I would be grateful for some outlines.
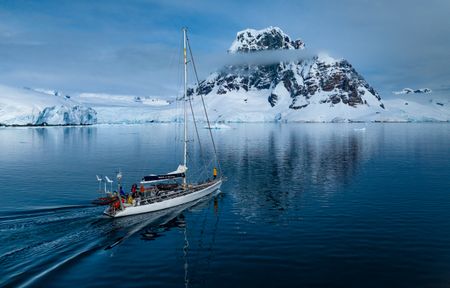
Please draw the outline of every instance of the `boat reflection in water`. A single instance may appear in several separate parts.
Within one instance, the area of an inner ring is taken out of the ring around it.
[[[208,210],[212,202],[216,218],[212,232],[208,237],[210,238],[209,244],[202,239],[194,242],[201,246],[204,245],[208,246],[209,253],[205,259],[207,268],[209,268],[213,257],[212,252],[216,237],[219,220],[218,214],[219,210],[219,197],[222,195],[220,190],[211,194],[196,201],[168,209],[151,213],[142,214],[121,218],[117,218],[113,220],[115,229],[110,232],[115,236],[115,241],[105,247],[105,251],[124,243],[126,239],[137,233],[141,235],[140,239],[146,241],[153,241],[163,236],[173,229],[178,229],[182,231],[184,239],[182,249],[183,256],[184,282],[186,288],[190,285],[189,265],[189,254],[191,247],[188,237],[189,226],[185,216],[183,213],[189,209]],[[203,232],[206,219],[202,219],[202,223],[203,227],[195,227],[194,229],[201,229]],[[198,259],[194,256],[195,264],[198,264]],[[209,213],[207,210],[204,217]]]
[[[137,233],[141,233],[143,240],[153,240],[161,236],[162,233],[176,227],[186,229],[186,223],[182,213],[186,210],[190,208],[196,207],[200,208],[213,200],[214,202],[215,211],[217,211],[217,196],[222,192],[218,189],[216,192],[197,200],[176,207],[144,214],[140,214],[122,218],[115,218],[110,225],[112,225],[110,234],[107,238],[111,239],[111,238],[115,239],[113,243],[109,244],[105,247],[106,251],[120,244],[130,237]],[[111,221],[109,217],[105,216],[103,220]]]

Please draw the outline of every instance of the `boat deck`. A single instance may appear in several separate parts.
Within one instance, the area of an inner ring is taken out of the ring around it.
[[[192,184],[188,185],[186,189],[183,189],[181,185],[178,186],[178,189],[174,190],[153,190],[148,189],[143,196],[134,199],[132,204],[128,203],[123,203],[125,209],[128,208],[143,206],[165,201],[179,197],[181,197],[205,189],[214,185],[221,180],[220,179],[216,179],[204,183],[198,184]],[[115,208],[114,205],[110,205],[110,206],[106,211],[105,209],[105,214],[112,216],[121,211],[124,211],[119,208]],[[146,196],[145,194],[149,195],[151,191],[156,192],[157,191],[157,195],[150,196]]]
[[[150,204],[182,196],[192,193],[205,188],[212,185],[218,181],[219,180],[215,180],[204,183],[193,185],[188,185],[187,189],[183,189],[180,185],[179,189],[166,191],[162,190],[158,191],[158,195],[148,197],[144,197],[144,198],[138,201],[137,200],[135,205],[132,205],[128,204],[128,208],[130,206],[134,206]]]

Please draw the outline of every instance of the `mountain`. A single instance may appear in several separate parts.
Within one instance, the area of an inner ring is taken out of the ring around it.
[[[248,52],[252,52],[265,50],[294,49],[304,49],[305,46],[303,41],[301,39],[293,40],[287,35],[278,27],[270,27],[262,30],[248,29],[238,32],[236,38],[228,51],[229,53]]]
[[[340,121],[357,120],[363,117],[380,113],[385,109],[380,96],[352,66],[349,62],[343,59],[335,59],[327,55],[322,54],[305,59],[282,61],[273,60],[272,63],[254,64],[246,63],[226,66],[214,73],[190,90],[190,95],[205,95],[210,101],[215,102],[212,98],[220,99],[221,104],[215,109],[228,105],[234,106],[233,115],[228,114],[216,115],[224,119],[234,121],[245,121],[252,120],[251,114],[257,109],[267,114],[261,119],[255,120],[290,121]],[[248,56],[266,53],[276,51],[292,51],[305,49],[305,43],[300,39],[295,40],[275,26],[260,30],[248,29],[238,32],[236,38],[227,52],[239,56]]]
[[[447,95],[438,95],[427,88],[419,89],[405,89],[398,94],[408,94],[408,100],[398,98],[381,100],[380,96],[376,91],[349,62],[343,59],[335,59],[325,54],[309,55],[303,40],[292,38],[275,26],[260,30],[248,29],[238,32],[228,51],[232,65],[226,65],[189,89],[197,120],[205,122],[200,95],[204,96],[210,119],[218,127],[219,122],[367,122],[375,121],[388,122],[450,121],[450,103]],[[0,85],[0,124],[13,125],[71,125],[103,123],[112,124],[129,123],[168,122],[180,122],[183,116],[179,101],[131,95],[115,95],[100,93],[81,93],[68,95],[60,91],[45,89],[19,89]]]

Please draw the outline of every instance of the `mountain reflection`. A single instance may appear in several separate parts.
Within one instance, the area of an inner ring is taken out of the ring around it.
[[[267,210],[274,211],[282,211],[288,209],[292,205],[297,205],[302,201],[293,201],[289,199],[307,196],[310,190],[316,195],[308,195],[323,200],[344,187],[356,177],[364,159],[370,156],[372,148],[376,141],[372,141],[363,133],[355,131],[351,125],[292,124],[275,127],[260,126],[248,127],[239,130],[239,141],[221,144],[227,147],[221,150],[226,152],[227,173],[236,177],[231,179],[233,189],[229,193],[236,198],[236,202],[243,213],[251,217]],[[233,146],[240,143],[243,147],[239,148]]]

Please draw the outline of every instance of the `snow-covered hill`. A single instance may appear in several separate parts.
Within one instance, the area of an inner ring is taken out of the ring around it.
[[[170,122],[174,121],[181,116],[181,110],[176,111],[177,103],[170,101],[158,98],[143,97],[130,95],[115,95],[107,94],[83,93],[72,97],[81,103],[82,103],[91,107],[97,111],[97,119],[99,124],[118,124],[123,123],[132,124],[136,124],[152,122]]]
[[[0,85],[0,124],[13,125],[82,125],[95,124],[97,120],[96,111],[89,107],[82,105],[56,93],[51,93],[48,91],[36,91],[28,88],[22,89]]]
[[[392,122],[450,122],[450,102],[448,98],[447,99],[438,97],[428,97],[425,99],[403,99],[399,98],[387,100],[385,102],[387,108],[384,113],[378,115],[371,121]]]
[[[69,95],[55,90],[32,88],[16,88],[0,85],[0,125],[85,125],[96,124],[143,123],[159,121],[169,122],[175,121],[179,118],[180,111],[177,107],[177,103],[159,98],[143,97],[131,95],[119,95],[99,93],[82,93]]]

